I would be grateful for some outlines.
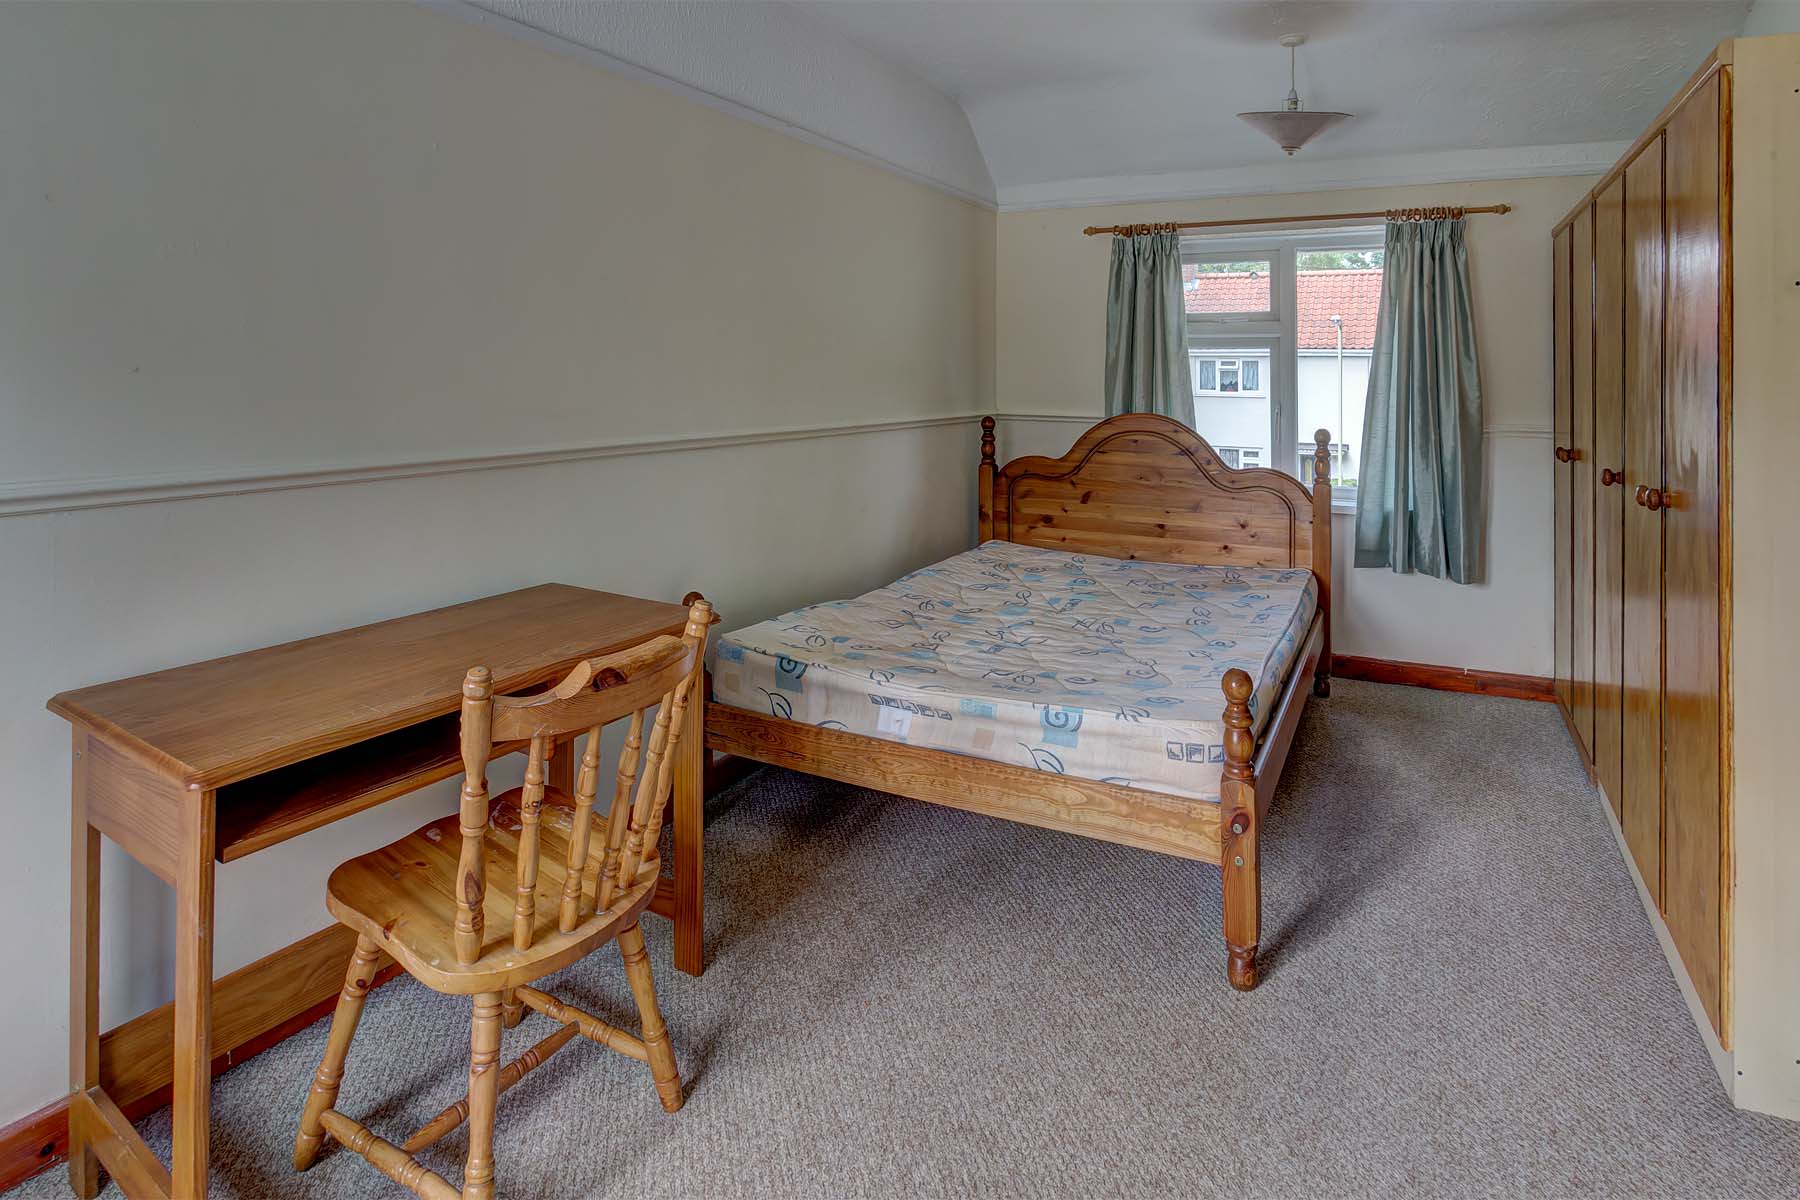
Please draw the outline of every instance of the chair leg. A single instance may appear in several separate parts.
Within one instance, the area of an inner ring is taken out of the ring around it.
[[[502,998],[500,992],[478,993],[474,998],[471,1031],[471,1052],[469,1082],[468,1152],[463,1179],[462,1200],[491,1200],[494,1195],[493,1133],[499,1089]]]
[[[523,1002],[518,999],[515,988],[507,988],[501,993],[502,1019],[504,1028],[509,1029],[516,1027],[523,1020],[524,1010]]]
[[[642,1036],[656,1089],[665,1111],[674,1112],[681,1108],[684,1100],[678,1067],[657,1002],[652,974],[640,927],[635,923],[618,934],[618,943],[628,979],[642,1021]]]
[[[341,1084],[348,1051],[358,1025],[380,956],[379,948],[368,937],[359,936],[347,969],[346,978],[333,1017],[324,1058],[316,1073],[305,1103],[294,1145],[292,1160],[296,1170],[304,1171],[312,1165],[321,1149],[324,1133],[320,1115],[335,1105]]]

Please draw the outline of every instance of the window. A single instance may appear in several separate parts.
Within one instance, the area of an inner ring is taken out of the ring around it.
[[[1220,357],[1190,352],[1190,359],[1195,397],[1211,394],[1264,394],[1263,380],[1266,374],[1260,357]]]
[[[1183,241],[1184,291],[1196,427],[1229,466],[1272,466],[1311,482],[1314,428],[1330,430],[1331,475],[1338,502],[1352,503],[1357,480],[1367,382],[1382,280],[1383,230],[1378,226],[1259,236],[1226,235],[1189,237]]]
[[[1183,255],[1185,307],[1190,318],[1198,316],[1220,322],[1272,316],[1274,310],[1274,293],[1272,287],[1274,260],[1266,255],[1240,257],[1212,255],[1197,250]]]

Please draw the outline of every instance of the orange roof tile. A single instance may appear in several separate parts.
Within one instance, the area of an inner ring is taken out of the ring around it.
[[[1373,348],[1383,272],[1379,268],[1347,270],[1302,270],[1297,273],[1297,330],[1300,349],[1335,349],[1337,332],[1330,318],[1335,315],[1343,317],[1345,349],[1366,350]],[[1250,272],[1197,273],[1192,264],[1184,266],[1185,310],[1189,313],[1261,311],[1269,306],[1269,280],[1265,274]]]

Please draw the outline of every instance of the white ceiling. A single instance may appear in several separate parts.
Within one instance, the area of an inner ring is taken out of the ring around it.
[[[1749,0],[1205,0],[1182,3],[997,0],[793,0],[792,7],[934,85],[964,107],[1003,203],[1009,190],[1053,182],[1238,168],[1285,161],[1279,149],[1234,117],[1238,110],[1277,108],[1287,89],[1287,54],[1276,42],[1281,33],[1304,32],[1311,40],[1300,52],[1300,90],[1306,105],[1358,114],[1302,150],[1300,159],[1344,159],[1617,141],[1636,135],[1718,40],[1738,34],[1751,6]]]

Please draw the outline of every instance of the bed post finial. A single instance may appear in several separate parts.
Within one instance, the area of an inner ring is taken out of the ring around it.
[[[996,422],[992,416],[983,416],[979,422],[982,431],[980,444],[981,456],[978,471],[978,541],[986,542],[994,538],[994,494],[996,474],[995,443],[994,433]]]
[[[1254,739],[1251,732],[1253,722],[1248,703],[1253,691],[1253,684],[1249,675],[1241,669],[1233,668],[1224,673],[1222,686],[1227,702],[1224,714],[1225,733],[1224,738],[1225,764],[1223,773],[1226,778],[1243,781],[1253,781]]]
[[[1257,952],[1260,932],[1260,885],[1253,719],[1249,706],[1254,684],[1247,672],[1234,668],[1225,673],[1222,684],[1226,700],[1224,715],[1224,762],[1221,781],[1221,864],[1223,873],[1224,929],[1229,958],[1228,975],[1232,987],[1246,992],[1258,984]]]
[[[1329,486],[1330,480],[1330,441],[1331,435],[1328,429],[1321,428],[1315,431],[1314,478],[1315,486],[1322,484]]]

